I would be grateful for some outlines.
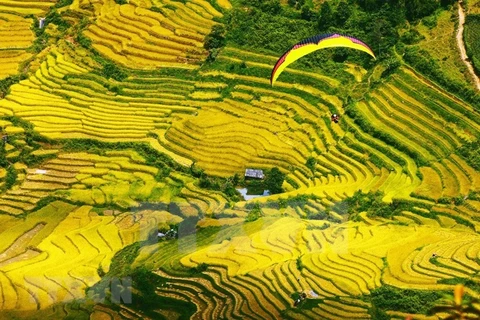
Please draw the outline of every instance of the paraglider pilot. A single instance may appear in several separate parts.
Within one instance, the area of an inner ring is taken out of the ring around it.
[[[336,122],[334,123],[338,123],[339,119],[339,116],[337,114],[333,114],[331,117],[331,121]]]

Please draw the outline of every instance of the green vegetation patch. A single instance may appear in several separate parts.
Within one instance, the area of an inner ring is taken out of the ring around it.
[[[383,285],[383,286],[372,291],[370,296],[368,297],[372,304],[372,309],[379,309],[383,311],[396,311],[414,314],[427,314],[433,307],[437,305],[440,299],[442,299],[447,292],[437,291],[428,291],[405,289],[401,289],[388,285]]]
[[[8,143],[14,146],[21,151],[18,157],[14,157],[16,162],[22,162],[31,167],[36,165],[48,159],[55,157],[55,154],[34,155],[32,152],[41,148],[41,147],[45,148],[45,144],[52,143],[52,141],[35,131],[33,124],[18,117],[14,116],[8,116],[0,118],[0,119],[4,119],[10,122],[15,126],[20,127],[24,129],[24,133],[20,134],[12,134],[8,136]],[[4,145],[0,145],[0,166],[8,167],[9,162],[6,158],[4,147]],[[22,140],[25,139],[26,145],[17,142],[17,140]]]
[[[438,283],[454,285],[461,284],[468,288],[469,288],[477,292],[480,292],[480,283],[470,278],[462,278],[454,277],[456,278],[442,279],[438,280]]]
[[[405,61],[423,74],[430,78],[446,89],[458,95],[470,103],[476,104],[480,103],[480,95],[472,88],[461,81],[446,77],[439,64],[426,50],[424,50],[417,46],[413,46],[405,49],[404,58]]]
[[[14,75],[1,80],[0,81],[0,99],[5,97],[9,92],[10,88],[12,85],[17,83],[21,80],[23,80],[27,78],[25,74],[20,74],[22,75]]]
[[[465,22],[464,37],[467,53],[470,58],[477,73],[480,73],[480,15],[468,15]]]
[[[130,245],[115,254],[112,260],[109,272],[102,275],[102,280],[87,290],[87,297],[97,299],[100,297],[105,297],[105,304],[114,310],[121,311],[120,305],[112,302],[110,288],[112,280],[127,277],[132,279],[132,287],[124,289],[132,291],[132,302],[129,307],[155,319],[165,319],[155,311],[160,305],[162,309],[173,310],[181,314],[180,319],[189,319],[197,309],[194,304],[161,296],[156,293],[156,288],[165,284],[166,280],[160,277],[152,272],[144,266],[134,269],[130,267],[137,256],[140,249],[143,245],[153,243],[154,239],[152,238],[144,242],[138,242]]]
[[[458,154],[462,156],[470,166],[472,166],[475,170],[480,171],[480,139],[477,139],[476,141],[464,144],[461,148],[458,149]]]
[[[384,194],[379,191],[366,193],[362,193],[359,189],[352,197],[347,198],[343,201],[336,204],[332,207],[332,210],[343,215],[348,214],[350,220],[355,220],[358,218],[358,214],[362,212],[367,212],[367,216],[372,217],[390,218],[401,213],[403,211],[411,211],[415,205],[413,202],[396,199],[395,198],[391,204],[383,201]]]
[[[7,167],[7,171],[5,185],[5,189],[10,189],[15,183],[18,175],[13,165],[9,165],[11,166]]]

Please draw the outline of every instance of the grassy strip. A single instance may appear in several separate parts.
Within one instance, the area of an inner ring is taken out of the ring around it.
[[[388,285],[384,285],[379,288],[372,291],[370,296],[363,297],[366,301],[371,301],[372,305],[370,312],[374,319],[390,319],[386,317],[385,311],[396,311],[414,314],[428,314],[432,308],[437,305],[440,299],[442,299],[447,292],[437,291],[428,291],[405,289],[401,289]]]
[[[405,49],[404,60],[409,64],[422,73],[436,82],[448,91],[452,92],[462,98],[474,105],[480,105],[480,96],[474,89],[455,79],[449,79],[445,76],[437,62],[435,61],[427,51],[423,50],[418,47],[414,46]]]
[[[464,145],[457,150],[457,153],[464,159],[465,159],[467,163],[475,169],[475,170],[480,171],[480,139],[477,139],[476,141],[464,144]]]
[[[468,288],[480,293],[480,283],[477,281],[470,278],[461,278],[455,277],[457,278],[439,279],[438,283],[455,285],[458,284],[462,284]]]
[[[415,206],[425,207],[427,205],[420,203],[416,203],[412,201],[408,201],[396,199],[395,198],[391,204],[386,203],[382,201],[384,194],[379,191],[366,193],[366,194],[360,191],[356,191],[352,197],[347,198],[343,201],[334,205],[331,210],[343,215],[348,214],[350,219],[355,221],[359,219],[358,213],[367,212],[367,216],[372,217],[377,217],[390,218],[396,215],[400,215],[402,211],[413,211]]]
[[[468,56],[471,58],[474,67],[477,74],[480,74],[480,15],[474,15],[470,14],[466,17],[465,26],[465,31],[464,35],[466,48]]]
[[[6,190],[10,189],[15,183],[18,175],[13,165],[10,165],[7,169],[4,188]]]
[[[10,94],[10,88],[12,85],[17,83],[27,78],[28,77],[24,74],[19,74],[21,75],[14,75],[1,80],[0,81],[0,99],[4,98],[9,92]]]

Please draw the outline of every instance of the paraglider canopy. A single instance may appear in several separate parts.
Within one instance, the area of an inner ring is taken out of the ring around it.
[[[376,58],[372,50],[364,43],[356,38],[345,35],[338,34],[320,34],[303,40],[292,47],[279,58],[272,71],[270,81],[271,85],[273,85],[283,70],[290,64],[302,57],[317,50],[326,48],[337,47],[347,47],[365,52],[376,59]]]

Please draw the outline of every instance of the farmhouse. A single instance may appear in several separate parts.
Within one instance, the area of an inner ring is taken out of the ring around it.
[[[252,178],[263,179],[264,177],[264,175],[263,170],[250,169],[246,169],[245,173],[245,177]]]

